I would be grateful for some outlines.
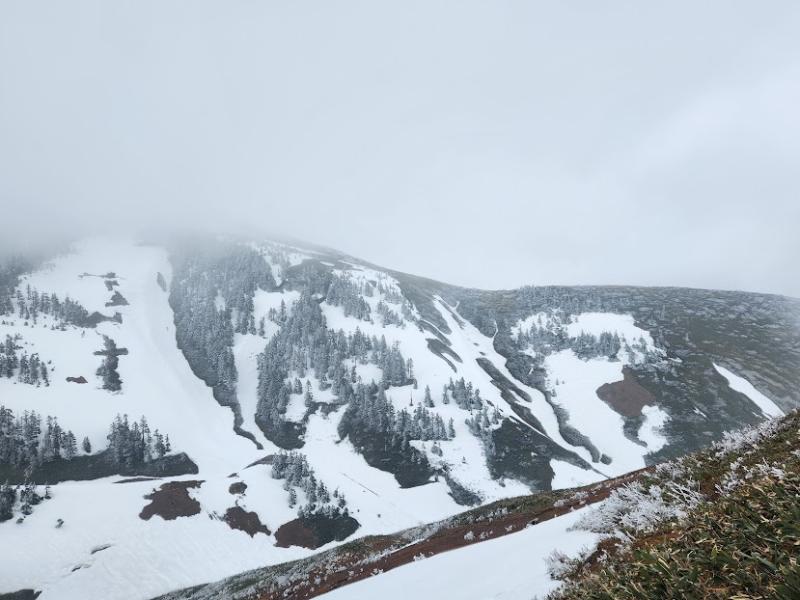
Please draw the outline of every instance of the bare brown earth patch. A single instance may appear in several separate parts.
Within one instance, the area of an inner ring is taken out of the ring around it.
[[[356,520],[348,515],[341,514],[337,516],[313,515],[298,518],[281,525],[275,533],[276,546],[283,547],[298,546],[311,549],[316,549],[332,541],[342,541],[354,533],[361,526]]]
[[[162,600],[193,600],[236,597],[240,600],[306,600],[423,558],[520,531],[529,525],[540,523],[577,509],[606,499],[612,490],[629,483],[644,473],[651,472],[655,467],[651,466],[614,478],[582,487],[501,500],[437,522],[387,535],[376,535],[359,538],[307,558],[253,570],[225,580],[171,593],[158,598]]]
[[[163,484],[160,488],[145,496],[145,498],[151,500],[150,504],[146,505],[138,516],[144,520],[148,520],[156,514],[166,520],[173,520],[179,517],[186,517],[199,514],[201,509],[199,502],[191,497],[187,491],[191,488],[199,488],[204,481],[190,480],[192,481],[174,481]]]
[[[240,530],[245,532],[253,538],[256,533],[263,533],[268,536],[271,533],[267,526],[261,523],[259,516],[256,512],[249,512],[238,506],[235,506],[227,509],[223,519],[232,529]]]
[[[623,367],[623,380],[618,382],[603,384],[596,392],[599,398],[606,402],[610,407],[624,417],[634,417],[642,415],[642,407],[655,404],[655,398],[652,393],[638,383],[628,367]]]
[[[359,551],[334,554],[332,560],[323,562],[300,578],[288,581],[253,596],[253,600],[308,600],[338,588],[426,557],[519,531],[529,526],[546,521],[582,507],[606,499],[613,489],[630,482],[643,472],[650,471],[652,466],[619,477],[573,490],[571,498],[562,496],[562,502],[550,502],[542,506],[538,501],[530,505],[526,497],[500,502],[501,508],[485,514],[486,507],[473,511],[477,516],[473,522],[443,528],[416,543],[408,544],[400,542],[392,536],[377,536],[353,542]],[[573,494],[581,490],[584,494]]]
[[[240,481],[232,483],[229,487],[229,493],[233,495],[244,494],[247,488],[247,483]]]
[[[318,547],[314,532],[309,528],[304,526],[298,518],[282,525],[277,529],[275,534],[277,546],[281,547],[298,546],[312,549]]]

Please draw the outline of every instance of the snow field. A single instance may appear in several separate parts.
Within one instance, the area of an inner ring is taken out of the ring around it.
[[[146,415],[151,428],[169,434],[174,451],[187,453],[199,467],[199,475],[177,478],[204,480],[202,486],[189,492],[201,505],[200,515],[167,522],[156,516],[145,522],[137,516],[147,501],[142,497],[168,480],[122,484],[111,478],[89,482],[66,482],[53,487],[53,499],[40,504],[24,524],[0,523],[0,593],[26,587],[43,589],[42,600],[96,597],[141,600],[175,589],[229,576],[248,569],[309,555],[311,550],[275,548],[273,536],[235,531],[216,518],[236,503],[258,516],[272,530],[297,516],[280,481],[271,479],[269,465],[245,466],[279,450],[264,438],[254,419],[257,402],[257,356],[280,326],[265,319],[266,337],[236,334],[233,349],[238,373],[237,392],[245,427],[264,447],[263,451],[232,431],[232,411],[217,404],[207,386],[194,375],[175,343],[175,329],[167,294],[155,282],[159,271],[169,282],[172,271],[164,250],[125,241],[88,240],[21,283],[79,301],[87,310],[122,314],[123,324],[103,322],[96,329],[51,331],[45,315],[35,327],[24,327],[16,317],[13,325],[0,326],[0,334],[21,332],[31,351],[54,363],[50,388],[35,388],[0,378],[0,402],[19,413],[27,409],[58,417],[60,424],[78,437],[89,436],[95,450],[105,447],[108,428],[116,413],[127,413],[132,420]],[[479,389],[482,398],[506,417],[519,420],[475,359],[483,357],[531,397],[531,402],[519,399],[541,421],[546,433],[558,444],[590,460],[587,450],[570,446],[561,436],[555,415],[541,393],[514,380],[489,339],[437,297],[435,305],[453,333],[446,336],[461,359],[456,371],[427,348],[428,334],[407,320],[404,327],[383,324],[375,309],[381,300],[400,315],[401,307],[376,289],[366,299],[373,312],[373,323],[345,317],[342,308],[321,304],[329,328],[386,337],[387,343],[397,342],[406,358],[412,357],[418,386],[393,387],[386,393],[398,409],[422,402],[425,385],[430,386],[435,412],[454,423],[456,439],[439,442],[443,457],[430,453],[431,443],[416,443],[433,463],[446,462],[454,479],[489,502],[530,492],[525,485],[511,479],[501,483],[491,479],[481,442],[464,425],[469,412],[440,401],[444,384],[462,377]],[[347,439],[340,442],[337,429],[344,407],[326,416],[315,414],[308,419],[304,453],[319,479],[346,496],[351,514],[362,524],[355,536],[390,532],[441,519],[461,511],[443,480],[403,490],[391,474],[370,467]],[[573,423],[614,459],[613,473],[641,466],[643,453],[657,446],[664,415],[650,407],[640,437],[652,446],[645,450],[624,439],[621,421],[599,411],[607,407],[594,393],[601,384],[621,380],[622,362],[582,361],[573,356],[555,357],[547,372],[559,381],[557,401],[568,409]],[[549,581],[540,565],[555,545],[551,541],[571,540],[562,551],[586,537],[549,524],[402,568],[424,568],[443,559],[444,570],[462,552],[484,561],[483,545],[513,557],[497,576],[509,582],[509,596],[492,596],[477,578],[498,589],[505,589],[487,568],[458,568],[478,597],[529,597]],[[113,394],[101,389],[95,373],[101,359],[91,353],[102,348],[103,333],[130,351],[118,361],[124,389]],[[640,334],[625,316],[586,314],[569,325],[585,331],[609,330],[609,322],[632,341]],[[554,489],[596,482],[601,475],[554,460]],[[283,300],[290,311],[299,293],[257,291],[254,300],[256,323]],[[385,273],[354,264],[342,273],[356,280],[378,282],[393,294],[401,291],[395,280]],[[79,277],[85,272],[101,275],[113,270],[129,306],[105,308],[111,294],[100,277]],[[290,419],[300,420],[306,412],[302,394],[295,394],[287,414]],[[381,370],[374,365],[354,365],[364,381],[381,380]],[[284,259],[293,266],[311,257],[286,246]],[[320,392],[318,381],[309,373],[316,402],[333,401],[330,391]],[[232,496],[227,489],[236,480],[248,484],[244,497]],[[263,251],[280,285],[282,267]],[[67,383],[64,377],[82,375],[90,382],[85,385]],[[516,571],[527,573],[528,579],[512,582]],[[91,555],[91,550],[106,543],[111,547]],[[59,517],[66,522],[60,530],[53,527]],[[358,584],[336,593],[344,594],[359,589]]]
[[[751,383],[744,378],[719,365],[714,364],[715,369],[728,381],[729,385],[732,389],[745,395],[768,417],[779,417],[785,414],[782,409],[762,393],[757,390]]]
[[[346,586],[322,596],[326,600],[404,600],[408,598],[457,598],[461,600],[529,600],[545,595],[557,587],[558,583],[549,577],[546,566],[546,559],[555,549],[574,557],[583,547],[595,545],[598,535],[570,529],[584,512],[584,508],[502,537],[478,543],[410,563],[387,572]]]

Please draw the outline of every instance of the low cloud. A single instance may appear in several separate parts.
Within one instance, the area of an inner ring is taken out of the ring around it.
[[[405,2],[390,6],[367,2],[245,3],[147,1],[128,3],[11,0],[0,4],[0,252],[90,233],[196,228],[219,232],[278,233],[337,248],[379,264],[464,285],[498,288],[530,283],[684,285],[800,295],[799,236],[800,84],[800,7],[789,1],[760,6],[745,2],[673,3],[667,5],[544,6],[526,2]]]

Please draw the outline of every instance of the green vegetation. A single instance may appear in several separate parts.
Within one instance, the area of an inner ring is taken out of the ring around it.
[[[783,419],[754,431],[730,436],[710,450],[663,466],[640,485],[640,489],[667,491],[671,483],[696,490],[703,499],[677,516],[671,516],[652,526],[622,526],[608,536],[594,553],[570,564],[561,573],[565,586],[550,596],[550,600],[702,599],[787,600],[800,598],[800,413],[794,412]]]

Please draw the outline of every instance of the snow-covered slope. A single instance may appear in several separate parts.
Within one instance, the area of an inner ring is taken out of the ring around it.
[[[0,335],[18,332],[29,345],[29,353],[37,352],[53,362],[49,387],[35,387],[0,378],[2,403],[15,411],[32,410],[57,417],[62,426],[89,437],[94,447],[103,447],[109,424],[117,413],[126,413],[134,420],[145,414],[152,426],[170,434],[174,446],[189,454],[208,474],[227,475],[233,466],[258,457],[251,443],[230,436],[230,413],[210,400],[208,388],[194,376],[176,346],[173,319],[166,294],[157,283],[157,274],[161,272],[169,283],[171,268],[164,249],[137,245],[130,241],[92,240],[78,245],[74,253],[58,258],[41,270],[22,279],[20,286],[72,298],[91,312],[106,314],[121,313],[122,322],[101,322],[95,328],[69,327],[64,331],[50,329],[55,320],[46,315],[40,315],[36,324],[31,321],[27,325],[18,317],[7,318],[9,325],[0,325]],[[118,370],[124,384],[122,393],[110,393],[100,388],[100,379],[94,375],[101,361],[93,352],[103,349],[103,336],[113,337],[118,347],[128,348],[128,354],[120,358]],[[119,285],[114,287],[129,302],[127,306],[105,307],[113,293],[106,289],[102,274],[113,273]],[[80,386],[65,380],[69,377],[84,376],[90,383]]]
[[[574,557],[585,547],[593,547],[598,536],[589,532],[571,529],[586,509],[582,509],[525,529],[521,532],[476,544],[427,558],[421,557],[417,561],[320,596],[326,600],[401,600],[407,598],[457,598],[461,600],[529,600],[543,597],[558,586],[548,573],[547,560],[555,551]]]
[[[755,380],[751,384],[719,366],[681,379],[681,385],[709,385],[714,397],[698,397],[673,384],[700,356],[679,351],[666,328],[615,302],[522,290],[509,294],[464,290],[388,271],[341,254],[276,243],[222,243],[203,255],[119,239],[93,239],[15,279],[0,320],[0,344],[10,335],[15,355],[41,358],[48,375],[24,378],[18,364],[0,378],[0,404],[20,419],[27,410],[54,418],[79,441],[76,458],[42,452],[26,475],[40,484],[51,482],[50,496],[24,517],[23,488],[15,493],[11,518],[0,523],[0,593],[29,588],[42,591],[41,599],[89,597],[147,599],[174,589],[223,578],[248,569],[295,559],[354,537],[391,532],[441,519],[472,505],[548,489],[588,484],[646,466],[667,452],[682,453],[716,431],[708,422],[757,421],[796,399],[778,396]],[[458,563],[474,565],[473,597],[490,597],[503,575],[479,576],[485,552],[507,552],[531,568],[519,582],[507,580],[510,595],[547,589],[533,542],[547,527],[564,533],[564,517],[514,536],[400,569],[392,578],[424,576],[432,581]],[[109,463],[109,428],[118,413],[169,436],[171,450],[163,460],[148,454],[136,462],[122,448],[124,466]],[[67,318],[37,298],[53,294],[86,310]],[[390,584],[366,582],[351,589],[372,598]],[[5,465],[14,485],[26,479],[24,461]],[[105,367],[110,347],[122,387],[116,391]],[[717,356],[734,365],[738,356],[719,343]],[[283,453],[294,466],[283,472],[271,465]],[[44,448],[45,431],[32,444]],[[176,502],[177,516],[164,506]],[[80,449],[85,436],[92,450]]]
[[[35,326],[24,326],[17,317],[0,326],[0,333],[20,332],[32,349],[53,361],[50,387],[33,387],[0,377],[0,402],[16,412],[31,410],[57,417],[62,426],[89,437],[94,448],[103,448],[110,423],[117,413],[126,413],[135,419],[144,414],[152,426],[169,434],[174,448],[187,453],[200,469],[196,476],[181,478],[205,480],[196,496],[205,512],[224,511],[235,502],[227,490],[232,480],[227,476],[263,456],[252,443],[232,432],[232,414],[214,401],[208,388],[193,375],[176,345],[173,319],[166,294],[155,281],[159,271],[169,280],[171,269],[164,250],[126,242],[98,240],[79,245],[75,253],[58,259],[20,284],[75,299],[90,310],[121,312],[123,323],[103,322],[94,329],[69,327],[64,331],[50,329],[50,319],[42,315]],[[148,502],[143,497],[161,482],[116,483],[120,476],[85,482],[66,482],[53,486],[53,499],[42,502],[19,526],[12,520],[0,524],[3,542],[0,548],[0,593],[28,587],[43,591],[41,598],[147,598],[179,586],[227,575],[265,562],[304,553],[297,549],[277,549],[266,535],[251,537],[203,514],[193,518],[141,520],[139,513]],[[130,353],[120,358],[121,393],[102,390],[95,374],[100,359],[91,353],[102,348],[102,335],[110,336]],[[292,518],[279,485],[258,472],[260,485],[253,484],[248,491],[248,502],[269,506],[270,526]],[[100,277],[80,276],[84,273],[103,274],[113,271],[128,305],[111,309],[104,306],[111,295]],[[65,381],[68,376],[84,376],[90,383],[81,385]],[[57,519],[62,519],[65,525],[55,530]],[[92,550],[108,545],[108,549],[92,554]]]

